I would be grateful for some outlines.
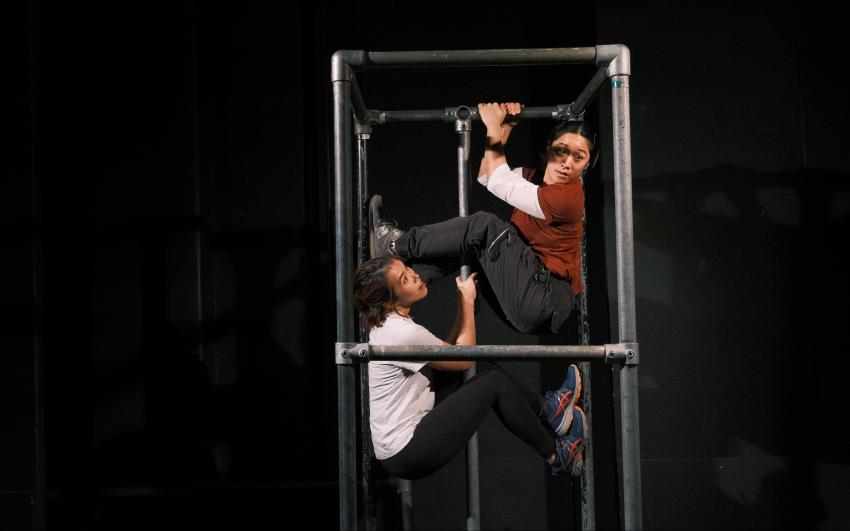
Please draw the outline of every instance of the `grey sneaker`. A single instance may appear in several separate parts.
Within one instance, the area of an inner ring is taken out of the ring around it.
[[[369,205],[370,245],[370,258],[392,256],[396,255],[393,244],[404,232],[396,227],[396,222],[389,220],[380,218],[380,209],[382,205],[382,197],[376,194],[371,197]]]

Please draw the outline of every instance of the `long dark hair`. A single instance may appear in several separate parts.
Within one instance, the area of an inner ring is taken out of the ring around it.
[[[388,314],[395,308],[396,299],[391,286],[387,277],[387,270],[391,262],[398,258],[390,257],[381,257],[369,260],[359,265],[354,273],[354,303],[357,310],[360,314],[367,329],[371,329],[384,323]]]
[[[596,133],[585,121],[565,120],[561,120],[553,127],[548,136],[543,160],[547,162],[550,160],[552,146],[555,141],[566,133],[572,133],[580,135],[588,141],[590,148],[590,158],[587,168],[588,170],[595,165],[598,157],[598,151],[596,148]]]

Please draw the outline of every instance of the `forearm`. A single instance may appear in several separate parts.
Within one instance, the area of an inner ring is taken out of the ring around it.
[[[483,186],[487,186],[488,181],[490,174],[491,176],[492,171],[489,167],[486,156],[486,151],[484,156],[482,157],[479,169],[478,178],[479,183],[483,185]]]
[[[476,345],[476,332],[474,310],[474,300],[469,301],[459,296],[458,305],[458,309],[455,321],[455,326],[457,333],[453,344],[460,345]]]
[[[451,329],[445,341],[448,343],[453,345],[456,344],[458,337],[460,333],[461,325],[463,320],[462,309],[459,303],[457,310],[455,318],[452,325]]]
[[[474,285],[476,273],[472,273],[469,278],[462,281],[457,276],[456,281],[458,288],[457,311],[453,327],[445,343],[453,345],[476,345],[476,336],[474,312],[475,300],[478,293]],[[466,370],[475,364],[471,361],[432,361],[428,364],[440,370],[455,371]]]
[[[482,166],[486,166],[487,176],[492,175],[493,171],[500,166],[507,163],[505,152],[506,143],[509,136],[509,131],[495,130],[488,129],[484,153],[482,162]]]

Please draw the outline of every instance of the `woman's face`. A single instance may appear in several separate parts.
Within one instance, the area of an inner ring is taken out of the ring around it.
[[[416,273],[409,267],[399,260],[393,260],[387,268],[386,273],[390,286],[393,291],[396,301],[397,306],[401,307],[408,308],[414,303],[425,298],[428,292],[428,288]]]
[[[549,150],[549,158],[544,175],[544,180],[547,184],[568,183],[578,180],[589,164],[590,158],[590,145],[587,139],[577,133],[565,133],[554,141]]]

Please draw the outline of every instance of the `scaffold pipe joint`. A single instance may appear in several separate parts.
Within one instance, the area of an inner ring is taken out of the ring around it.
[[[337,365],[351,365],[362,359],[368,359],[369,345],[365,343],[350,343],[346,342],[342,343],[337,342],[335,345],[335,360]]]
[[[607,65],[607,73],[609,77],[620,75],[630,75],[630,51],[625,45],[619,44],[611,45],[600,45],[596,47],[597,53],[597,64],[601,66]]]
[[[610,364],[614,363],[618,363],[630,366],[639,364],[639,352],[638,343],[620,343],[616,344],[605,344],[606,358],[605,356],[606,362]]]

